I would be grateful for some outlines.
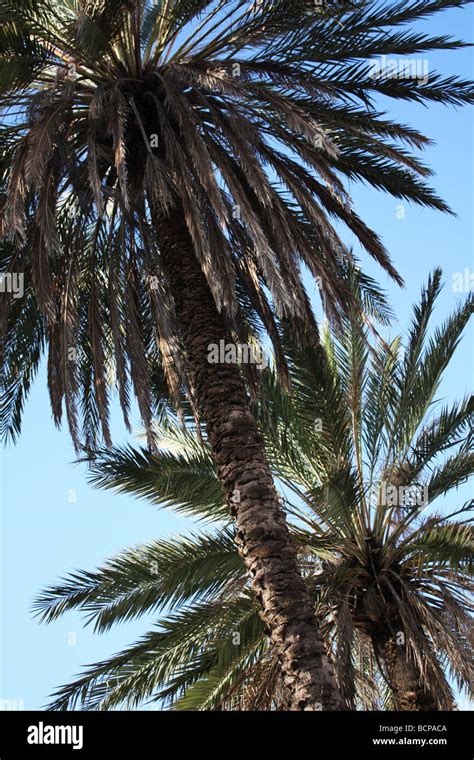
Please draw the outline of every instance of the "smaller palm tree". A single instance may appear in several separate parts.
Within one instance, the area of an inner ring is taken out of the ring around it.
[[[342,327],[326,330],[321,348],[296,349],[284,339],[292,380],[292,394],[285,392],[270,369],[262,375],[262,397],[256,410],[273,470],[281,489],[300,563],[337,670],[340,687],[350,707],[420,710],[454,709],[452,681],[461,689],[469,686],[473,530],[464,516],[471,504],[440,512],[435,503],[441,496],[453,501],[456,488],[474,472],[474,455],[470,452],[473,398],[444,406],[435,400],[440,381],[472,312],[473,298],[468,298],[440,328],[428,335],[431,313],[442,283],[439,269],[431,277],[415,310],[404,350],[400,339],[367,341],[371,323],[343,321]],[[124,702],[133,706],[147,699],[166,700],[176,709],[277,709],[285,703],[285,690],[276,656],[268,644],[242,558],[237,554],[228,509],[223,503],[208,446],[191,430],[184,431],[164,413],[158,429],[162,447],[158,455],[128,447],[101,454],[91,476],[97,485],[131,493],[211,522],[213,530],[172,541],[160,541],[122,553],[95,572],[79,572],[41,594],[35,606],[42,619],[50,622],[72,608],[82,609],[100,632],[115,624],[148,613],[159,614],[159,628],[119,655],[91,667],[81,679],[60,689],[52,708],[67,709],[79,703],[89,709],[105,709]],[[352,270],[347,277],[365,312],[384,320],[388,312],[368,279]]]

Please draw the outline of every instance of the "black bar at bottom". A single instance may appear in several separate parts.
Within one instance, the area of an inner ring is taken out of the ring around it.
[[[21,757],[114,757],[121,758],[147,750],[155,756],[186,751],[198,752],[203,756],[222,756],[229,752],[254,755],[263,749],[267,757],[269,752],[277,751],[280,757],[293,748],[293,752],[310,751],[315,758],[330,752],[329,760],[344,757],[358,757],[449,758],[453,760],[472,760],[472,712],[415,713],[386,712],[310,713],[167,712],[163,711],[115,712],[12,712],[0,712],[0,760],[16,760]]]

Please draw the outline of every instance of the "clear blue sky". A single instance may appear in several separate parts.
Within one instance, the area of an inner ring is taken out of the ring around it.
[[[87,483],[85,467],[71,464],[75,458],[66,430],[57,431],[52,422],[43,370],[35,385],[25,412],[23,435],[16,447],[9,447],[1,453],[1,626],[0,699],[23,700],[24,709],[42,709],[56,687],[71,680],[83,665],[105,658],[132,641],[147,629],[147,619],[121,626],[100,637],[82,627],[80,616],[71,614],[51,626],[39,625],[30,614],[32,600],[40,589],[76,568],[92,568],[124,547],[187,530],[190,522],[131,498],[93,490]],[[402,330],[407,324],[410,307],[434,266],[441,265],[447,282],[438,302],[436,315],[439,322],[452,310],[460,297],[451,287],[453,273],[474,270],[473,251],[473,163],[474,110],[387,103],[392,115],[415,126],[437,142],[425,154],[425,160],[437,172],[431,183],[458,214],[459,219],[406,204],[404,219],[396,218],[399,201],[352,183],[350,190],[359,215],[379,232],[406,281],[406,290],[396,289],[364,255],[363,268],[387,287]],[[458,349],[440,393],[446,398],[458,398],[473,387],[473,329]],[[473,8],[445,12],[421,26],[435,34],[449,33],[473,41]],[[472,52],[464,51],[429,54],[430,68],[468,78],[474,77]],[[458,504],[464,502],[473,492],[467,485],[459,490]],[[115,413],[117,441],[124,439],[119,416]],[[71,634],[76,634],[76,644],[70,644]],[[72,490],[77,499],[71,503]]]

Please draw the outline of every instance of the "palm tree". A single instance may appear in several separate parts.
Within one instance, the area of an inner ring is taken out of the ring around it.
[[[152,4],[131,0],[6,0],[1,4],[2,104],[9,120],[1,134],[3,195],[1,218],[3,271],[25,276],[24,298],[2,294],[4,435],[18,435],[24,401],[44,348],[48,346],[48,379],[54,420],[60,425],[64,405],[74,444],[93,446],[100,431],[109,446],[109,389],[116,383],[126,422],[133,392],[153,449],[152,418],[157,402],[152,389],[159,357],[168,391],[178,407],[184,391],[205,427],[225,499],[233,508],[237,526],[236,539],[250,575],[266,627],[280,658],[293,709],[341,705],[270,472],[241,373],[235,365],[209,363],[209,347],[246,340],[248,332],[241,301],[253,306],[273,341],[281,372],[285,371],[267,293],[280,316],[291,320],[295,334],[317,343],[317,331],[298,268],[304,264],[318,280],[326,307],[332,315],[351,302],[338,273],[348,253],[328,217],[341,220],[394,279],[401,282],[379,239],[353,211],[342,178],[356,178],[396,195],[443,211],[448,208],[421,179],[430,172],[405,146],[423,148],[429,141],[415,130],[387,119],[371,105],[377,94],[422,102],[466,103],[474,100],[472,84],[432,73],[429,82],[374,75],[372,58],[386,54],[406,55],[463,46],[460,41],[399,30],[406,24],[462,2],[449,0],[346,4],[333,2],[324,12],[299,0],[263,0],[252,5],[246,0],[162,0]]]
[[[444,406],[436,399],[439,385],[474,307],[470,296],[441,327],[431,332],[430,317],[441,286],[439,269],[431,277],[415,310],[404,350],[398,337],[386,342],[381,338],[369,348],[363,325],[345,320],[341,329],[326,332],[320,349],[293,350],[291,341],[284,342],[290,361],[293,392],[289,396],[269,369],[262,379],[263,398],[258,412],[274,477],[280,483],[301,567],[337,671],[339,686],[349,707],[379,708],[385,704],[400,710],[454,709],[450,675],[461,689],[469,686],[473,530],[461,516],[473,503],[440,513],[434,502],[442,495],[452,502],[456,488],[473,473],[472,434],[473,397]],[[146,614],[161,614],[158,628],[119,655],[93,666],[81,679],[60,689],[52,707],[67,710],[79,702],[89,709],[107,709],[124,701],[133,706],[148,698],[166,700],[176,709],[278,709],[286,700],[284,680],[274,650],[267,644],[243,560],[237,553],[229,510],[222,500],[210,450],[192,430],[184,431],[164,413],[158,429],[162,449],[156,454],[128,447],[103,452],[93,467],[92,483],[125,492],[184,512],[214,525],[213,529],[170,541],[157,541],[122,553],[94,572],[77,572],[42,593],[34,606],[43,620],[52,621],[74,607],[82,610],[100,633],[117,623]],[[353,271],[351,288],[358,281],[359,303],[374,316],[387,317],[387,310],[367,279]]]

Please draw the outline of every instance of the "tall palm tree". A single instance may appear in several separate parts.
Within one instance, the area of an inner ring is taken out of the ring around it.
[[[168,389],[177,406],[184,389],[205,426],[224,495],[236,515],[237,541],[251,577],[266,628],[281,659],[292,709],[335,708],[341,705],[264,452],[263,443],[250,410],[244,379],[235,364],[210,364],[209,347],[245,340],[247,329],[238,300],[244,298],[257,310],[282,359],[267,293],[280,316],[291,319],[295,333],[317,343],[317,331],[298,268],[304,264],[317,279],[328,311],[335,313],[351,301],[338,276],[338,265],[349,255],[328,217],[342,221],[392,277],[400,281],[379,239],[354,212],[343,184],[343,177],[361,179],[396,196],[445,211],[448,207],[420,180],[430,172],[405,146],[422,148],[429,141],[413,129],[386,119],[371,104],[377,94],[422,102],[466,103],[474,100],[473,84],[431,73],[428,82],[374,73],[373,59],[384,54],[408,55],[463,46],[460,41],[405,31],[404,26],[444,8],[464,5],[463,0],[410,0],[402,2],[329,3],[324,11],[300,0],[234,0],[164,0],[151,4],[130,0],[5,0],[0,11],[2,104],[9,117],[2,135],[2,179],[8,184],[2,201],[1,230],[7,241],[1,255],[6,272],[25,275],[24,298],[3,294],[5,434],[18,434],[24,400],[45,344],[48,348],[48,381],[54,418],[59,425],[64,407],[75,445],[93,443],[100,427],[106,444],[110,444],[109,393],[114,376],[127,422],[130,396],[134,393],[153,448],[152,417],[156,401],[150,389],[157,356],[161,357]]]
[[[274,476],[281,485],[300,564],[337,671],[339,686],[349,706],[419,710],[454,709],[451,676],[461,689],[470,685],[470,650],[473,529],[461,516],[473,503],[454,508],[455,489],[474,472],[472,448],[473,397],[444,406],[437,400],[438,386],[473,310],[474,298],[468,298],[441,327],[431,332],[430,317],[440,286],[440,271],[435,271],[416,306],[404,350],[398,337],[368,348],[361,328],[346,320],[341,330],[325,335],[324,348],[296,351],[286,344],[291,359],[292,393],[289,397],[270,370],[265,372],[259,416]],[[148,698],[168,700],[175,709],[275,709],[285,703],[285,686],[275,652],[268,646],[242,558],[236,552],[229,513],[221,497],[210,450],[192,430],[184,431],[164,414],[159,429],[162,450],[156,454],[130,448],[102,452],[91,478],[96,484],[146,498],[155,504],[169,506],[212,523],[214,529],[169,541],[158,541],[124,552],[94,572],[77,572],[42,593],[35,606],[43,620],[52,621],[74,607],[84,612],[100,633],[121,621],[159,612],[159,627],[119,655],[91,667],[81,679],[60,689],[52,706],[64,710],[79,703],[89,709],[105,709],[123,702],[135,705]],[[360,303],[383,316],[385,304],[373,301],[373,292],[359,284]],[[452,514],[435,508],[440,495],[452,503]],[[384,697],[382,683],[391,695]]]

